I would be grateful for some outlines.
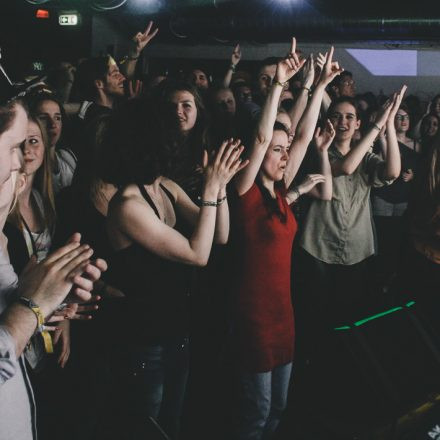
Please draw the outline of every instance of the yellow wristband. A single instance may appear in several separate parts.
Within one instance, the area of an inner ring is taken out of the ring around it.
[[[44,323],[45,319],[41,311],[40,307],[36,304],[30,299],[25,297],[20,297],[18,301],[23,305],[27,307],[36,315],[37,319],[37,326],[36,333],[41,333],[43,340],[46,353],[53,353],[53,347],[52,340],[51,336],[48,331],[44,329]]]

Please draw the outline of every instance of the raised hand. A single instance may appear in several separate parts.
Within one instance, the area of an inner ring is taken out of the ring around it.
[[[296,40],[293,36],[289,53],[287,54],[286,58],[283,59],[278,63],[275,78],[276,81],[283,83],[287,81],[295,75],[303,66],[306,60],[304,59],[300,60],[295,52],[296,52]]]
[[[141,96],[143,92],[143,82],[139,80],[128,80],[127,83],[127,87],[128,99],[130,99],[137,98]]]
[[[209,159],[206,149],[204,152],[203,164],[206,186],[213,184],[218,186],[219,191],[224,188],[234,175],[245,167],[249,162],[248,160],[242,161],[240,157],[244,149],[239,139],[235,140],[232,138],[223,142],[218,151],[213,153]]]
[[[307,193],[314,187],[318,184],[321,183],[325,182],[326,178],[321,174],[308,174],[305,178],[297,187],[298,190],[301,195]]]
[[[322,71],[327,59],[327,51],[325,54],[319,53],[318,54],[316,58],[316,63],[317,71],[320,73]]]
[[[239,44],[237,44],[231,56],[231,64],[235,66],[240,62],[242,55],[241,49]]]
[[[392,106],[391,107],[387,122],[391,122],[394,124],[395,117],[397,112],[400,107],[403,97],[407,89],[407,85],[403,85],[399,92],[396,92],[393,96]]]
[[[399,108],[404,94],[408,86],[403,85],[400,91],[393,94],[391,98],[387,99],[378,112],[374,123],[378,129],[382,129],[384,125],[388,122],[393,125],[395,116]]]
[[[145,47],[157,34],[159,30],[159,27],[152,31],[153,21],[150,21],[146,29],[143,33],[139,32],[133,37],[132,41],[134,42],[135,46],[136,55],[140,55],[140,54]]]
[[[302,76],[303,78],[302,83],[303,87],[310,89],[312,86],[314,82],[315,72],[315,64],[313,54],[310,54],[305,63],[302,72]]]
[[[345,70],[340,67],[338,61],[333,61],[334,48],[332,45],[330,49],[325,55],[326,59],[322,69],[321,74],[318,82],[327,85],[337,76],[341,74]]]
[[[314,142],[317,149],[320,152],[327,151],[330,146],[335,136],[335,130],[329,119],[327,119],[324,129],[317,127],[314,137]]]

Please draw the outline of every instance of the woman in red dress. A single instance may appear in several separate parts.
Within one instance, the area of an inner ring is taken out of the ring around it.
[[[322,199],[331,199],[331,174],[327,151],[334,135],[333,127],[328,121],[325,129],[316,131],[315,140],[323,174],[308,175],[303,184],[288,191],[302,161],[313,136],[325,87],[341,70],[337,63],[332,62],[333,48],[329,52],[318,83],[299,123],[291,146],[288,136],[282,125],[275,123],[278,105],[285,83],[302,68],[304,61],[300,61],[295,53],[295,39],[293,39],[290,54],[278,63],[275,78],[264,105],[256,136],[249,155],[250,164],[236,177],[235,184],[237,195],[232,206],[232,242],[234,253],[233,298],[234,302],[233,331],[239,363],[239,394],[238,421],[235,432],[235,439],[266,439],[272,437],[286,404],[294,350],[294,323],[290,284],[291,258],[292,244],[297,228],[295,218],[288,206],[306,191]],[[313,60],[310,56],[307,67],[313,69]]]

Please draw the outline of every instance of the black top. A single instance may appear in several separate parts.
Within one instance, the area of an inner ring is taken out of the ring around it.
[[[419,154],[401,142],[398,142],[401,159],[401,174],[391,185],[373,189],[372,194],[390,203],[401,203],[408,202],[413,181],[405,182],[402,177],[402,173],[408,171],[410,168],[416,175],[419,164]]]
[[[120,329],[125,327],[128,332],[130,341],[137,343],[148,343],[158,344],[176,340],[187,335],[188,331],[189,311],[189,292],[191,272],[190,266],[165,259],[148,250],[139,244],[135,242],[129,246],[114,253],[110,259],[110,277],[112,283],[126,294],[126,307],[123,312]],[[138,185],[141,194],[159,217],[158,211],[143,185]],[[161,187],[174,206],[175,200],[169,191],[162,184]]]

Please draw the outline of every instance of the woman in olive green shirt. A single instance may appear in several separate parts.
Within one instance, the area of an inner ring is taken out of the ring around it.
[[[406,85],[384,104],[375,121],[358,143],[354,145],[353,136],[361,123],[354,99],[344,97],[333,102],[327,114],[336,131],[335,140],[329,150],[333,179],[333,196],[331,201],[313,200],[304,225],[300,245],[305,251],[308,303],[314,310],[313,315],[320,316],[320,311],[325,312],[326,322],[332,325],[350,322],[366,313],[364,305],[367,301],[365,288],[368,284],[368,276],[366,259],[375,253],[374,238],[369,199],[371,186],[379,187],[390,183],[399,176],[401,167],[399,151],[394,123],[394,118],[406,89]],[[388,145],[385,161],[370,151],[373,141],[385,125]]]

